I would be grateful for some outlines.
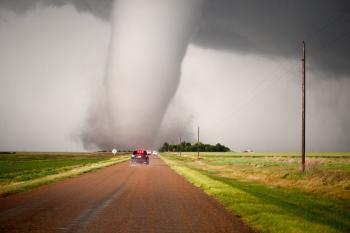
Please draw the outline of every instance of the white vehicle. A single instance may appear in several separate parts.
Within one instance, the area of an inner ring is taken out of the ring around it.
[[[147,155],[151,155],[152,153],[152,151],[151,150],[147,150]]]
[[[152,155],[158,155],[158,152],[154,150],[153,152],[152,150]]]

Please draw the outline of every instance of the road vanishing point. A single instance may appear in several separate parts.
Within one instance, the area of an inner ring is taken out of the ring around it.
[[[0,199],[0,233],[10,233],[14,232],[39,233],[49,232],[62,233],[78,233],[82,232],[115,233],[195,233],[253,232],[240,219],[228,211],[214,199],[208,196],[201,190],[191,184],[172,170],[159,158],[151,158],[150,165],[140,165],[132,166],[127,162],[121,163],[73,178],[40,187],[28,192],[21,193]]]

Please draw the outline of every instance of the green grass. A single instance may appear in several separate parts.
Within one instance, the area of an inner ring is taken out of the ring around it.
[[[44,184],[50,183],[55,181],[74,176],[127,160],[129,156],[120,154],[119,156],[113,156],[107,153],[12,153],[0,153],[0,196],[6,196],[17,192],[26,191]]]
[[[348,194],[350,191],[326,182],[323,187],[315,186],[315,190],[311,191],[304,187],[305,183],[309,186],[323,174],[327,176],[332,173],[342,171],[336,175],[345,174],[344,180],[349,182],[349,173],[346,169],[349,164],[349,159],[343,157],[350,153],[332,154],[322,153],[316,156],[317,161],[321,161],[316,170],[310,171],[306,174],[302,174],[298,171],[299,161],[292,158],[286,158],[285,152],[281,157],[275,152],[273,157],[263,153],[257,153],[260,157],[248,156],[237,156],[237,153],[203,153],[199,161],[195,159],[195,154],[186,152],[185,156],[180,157],[170,153],[166,153],[161,156],[176,172],[182,175],[195,185],[216,198],[230,210],[239,216],[248,224],[260,232],[350,232],[350,196],[337,193],[323,193],[329,185],[332,191],[335,188]],[[323,160],[330,161],[338,166],[323,166]],[[338,164],[337,159],[342,160]]]
[[[244,152],[200,152],[200,156],[203,157],[208,157],[212,156],[219,157],[219,156],[226,157],[296,157],[300,158],[300,152],[248,152],[250,153]],[[338,157],[346,157],[350,158],[350,152],[307,152],[305,157],[331,157],[329,158]],[[188,155],[197,156],[197,152],[182,152]]]

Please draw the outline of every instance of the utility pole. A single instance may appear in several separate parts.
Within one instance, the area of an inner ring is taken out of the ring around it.
[[[305,170],[305,118],[306,104],[306,100],[305,79],[305,65],[306,59],[305,55],[306,51],[305,45],[305,41],[303,41],[302,44],[302,152],[302,167],[301,169],[303,173]]]
[[[198,127],[197,140],[197,159],[199,159],[199,125]]]
[[[181,146],[182,141],[181,140],[181,136],[179,136],[179,142],[180,140],[179,149],[180,155],[181,157],[182,144]]]

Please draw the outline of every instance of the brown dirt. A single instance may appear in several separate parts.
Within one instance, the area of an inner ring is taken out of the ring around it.
[[[149,165],[131,165],[127,162],[119,164],[91,173],[57,183],[44,186],[28,192],[18,194],[5,198],[0,198],[0,232],[10,233],[15,232],[52,232],[65,233],[72,232],[76,233],[83,232],[136,232],[171,233],[179,232],[183,233],[252,232],[241,220],[228,212],[215,200],[202,192],[173,171],[159,159],[152,158]]]

